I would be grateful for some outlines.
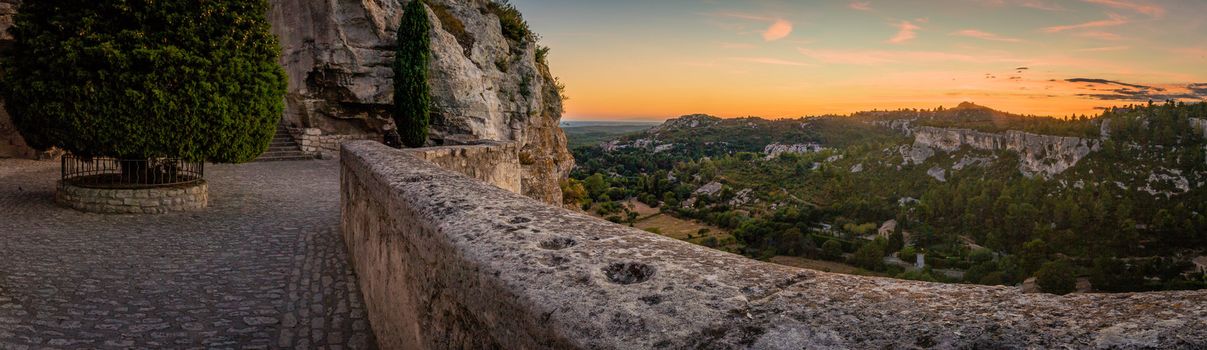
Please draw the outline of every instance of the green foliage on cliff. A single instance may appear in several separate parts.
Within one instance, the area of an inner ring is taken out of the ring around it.
[[[38,148],[59,147],[82,156],[110,156],[126,158],[177,157],[195,161],[242,162],[253,159],[268,147],[283,110],[286,76],[278,61],[281,50],[265,16],[269,7],[265,0],[194,1],[190,0],[115,0],[111,1],[59,0],[25,1],[11,31],[16,41],[2,60],[4,74],[2,88],[9,112],[27,142]]]
[[[1007,117],[1001,126],[979,116],[992,110],[966,105],[923,123],[989,131],[999,127],[1054,131],[1063,136],[1097,134],[1100,129],[1110,136],[1074,166],[1050,178],[1025,176],[1020,170],[1020,154],[1008,150],[982,151],[967,147],[948,153],[939,150],[919,165],[905,159],[915,139],[881,125],[900,120],[921,121],[914,112],[868,112],[849,117],[832,116],[796,119],[768,120],[756,118],[721,119],[704,116],[686,116],[650,130],[619,138],[619,145],[579,147],[574,150],[578,164],[571,177],[607,179],[606,195],[609,200],[636,199],[672,215],[732,230],[745,255],[757,258],[786,255],[847,262],[906,278],[923,274],[896,271],[913,263],[913,254],[901,253],[905,263],[880,264],[875,258],[910,249],[925,254],[934,279],[986,284],[1017,284],[1037,273],[1046,262],[1062,259],[1075,270],[1089,271],[1097,291],[1126,291],[1203,288],[1207,283],[1185,277],[1189,258],[1207,253],[1207,140],[1189,118],[1207,119],[1207,104],[1169,104],[1112,108],[1096,118],[1065,120]],[[791,144],[816,143],[825,149],[801,154],[786,153],[771,157],[761,151],[769,143]],[[872,239],[879,224],[891,219],[898,221],[897,231],[882,244]],[[694,192],[712,181],[722,186],[710,196]],[[932,168],[946,171],[943,182],[927,174]]]
[[[503,35],[510,40],[517,42],[523,42],[527,39],[535,39],[534,36],[519,10],[507,0],[491,0],[487,5],[489,10],[499,18],[502,29]]]
[[[393,116],[403,143],[409,147],[422,147],[426,142],[429,130],[431,107],[431,92],[428,84],[430,63],[432,55],[430,35],[432,27],[422,0],[413,0],[406,6],[398,31],[398,48],[393,68],[395,73],[394,82],[395,91],[394,96],[395,109]]]

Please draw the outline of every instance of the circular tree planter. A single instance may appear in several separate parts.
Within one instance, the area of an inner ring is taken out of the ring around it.
[[[62,158],[62,174],[55,200],[61,205],[88,212],[112,214],[159,214],[171,212],[199,210],[208,207],[208,186],[203,177],[203,163],[186,162],[176,159],[129,160],[99,157],[83,158],[67,155]]]

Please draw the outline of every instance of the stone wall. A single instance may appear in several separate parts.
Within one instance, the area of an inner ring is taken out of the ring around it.
[[[195,184],[161,188],[131,189],[83,188],[60,182],[56,196],[56,202],[62,205],[86,212],[113,214],[161,214],[171,212],[199,210],[208,207],[208,184],[204,181]]]
[[[340,151],[340,146],[343,142],[355,140],[364,140],[369,137],[362,135],[332,134],[317,128],[291,128],[287,129],[303,152],[318,156],[319,158],[328,159],[338,156]]]
[[[444,169],[450,170],[493,185],[514,193],[523,194],[522,187],[522,171],[520,162],[518,145],[514,142],[482,141],[472,145],[435,147],[403,150],[416,157],[432,163]]]
[[[781,349],[824,348],[1200,348],[1207,346],[1207,291],[1119,294],[1025,295],[1016,287],[954,285],[834,274],[770,264],[656,235],[543,204],[456,173],[374,142],[347,142],[342,154],[342,231],[359,279],[374,332],[383,348],[408,349],[457,348],[551,349],[556,348],[626,349],[733,348]]]

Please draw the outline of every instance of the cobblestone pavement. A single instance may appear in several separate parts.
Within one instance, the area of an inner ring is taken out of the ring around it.
[[[159,215],[98,215],[58,207],[53,204],[54,184],[58,177],[58,163],[0,159],[0,349],[83,348],[247,348],[350,349],[376,348],[338,229],[338,163],[330,161],[300,161],[207,166],[211,208],[202,212]]]

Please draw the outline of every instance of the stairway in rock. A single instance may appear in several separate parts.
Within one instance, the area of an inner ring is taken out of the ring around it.
[[[255,161],[280,161],[303,160],[315,160],[316,156],[302,151],[300,147],[289,132],[284,127],[278,127],[268,150],[257,158]]]

